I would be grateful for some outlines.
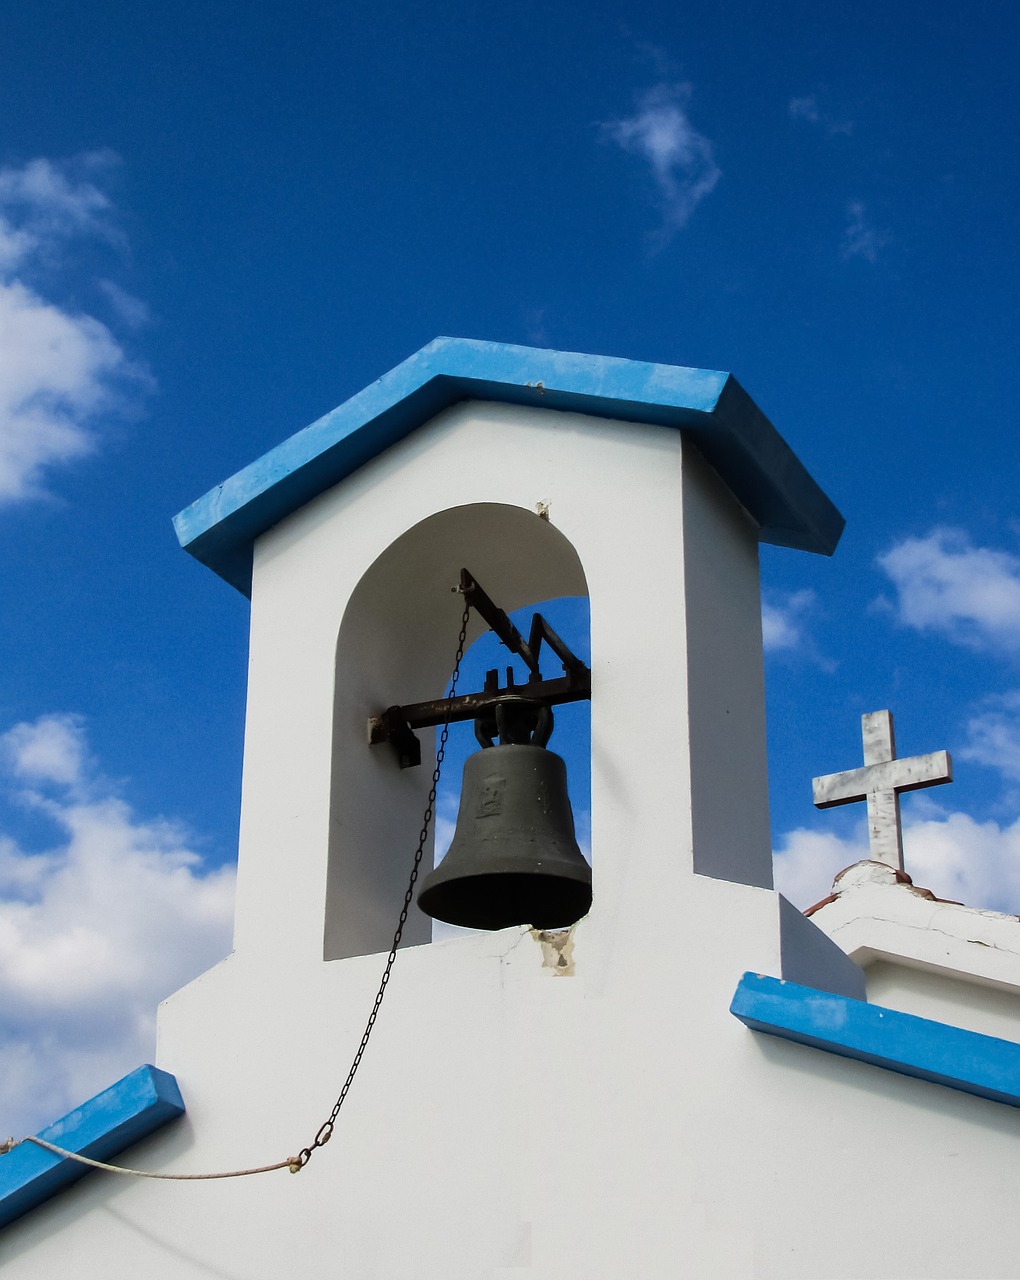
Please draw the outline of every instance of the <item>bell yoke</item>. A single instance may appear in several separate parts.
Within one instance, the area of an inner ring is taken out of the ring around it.
[[[588,912],[592,901],[591,870],[576,841],[564,760],[546,747],[553,728],[552,705],[590,698],[590,672],[538,613],[534,616],[529,641],[525,641],[504,612],[496,607],[466,569],[462,570],[460,588],[468,605],[476,609],[505,645],[524,660],[531,672],[527,686],[516,687],[508,667],[506,689],[499,689],[496,671],[489,671],[482,693],[389,709],[369,722],[370,743],[392,742],[404,768],[420,763],[420,746],[412,730],[437,723],[475,719],[475,734],[482,748],[465,762],[456,832],[445,858],[424,880],[417,903],[428,916],[459,926],[491,930],[524,923],[540,929],[568,926]],[[543,641],[558,654],[566,674],[558,680],[542,680],[537,657]]]

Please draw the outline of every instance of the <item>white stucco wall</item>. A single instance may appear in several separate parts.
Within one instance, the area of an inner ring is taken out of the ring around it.
[[[547,501],[552,525],[573,548],[591,598],[594,910],[574,928],[573,975],[559,978],[526,928],[409,947],[400,955],[380,1021],[336,1135],[303,1172],[213,1183],[167,1184],[90,1177],[0,1236],[0,1254],[12,1277],[67,1274],[260,1280],[283,1275],[419,1280],[562,1274],[577,1277],[985,1277],[1015,1275],[1014,1185],[1020,1118],[1012,1109],[748,1032],[727,1010],[745,969],[838,987],[855,979],[835,948],[769,889],[760,634],[754,530],[708,468],[669,430],[470,403],[451,410],[262,538],[256,556],[235,953],[162,1006],[157,1064],[177,1075],[189,1114],[128,1154],[132,1162],[162,1169],[207,1170],[282,1159],[309,1142],[329,1110],[356,1047],[382,969],[379,954],[324,960],[324,949],[358,950],[342,851],[378,846],[394,863],[370,888],[383,903],[408,867],[428,769],[405,771],[355,740],[359,702],[344,682],[364,683],[365,703],[425,697],[441,685],[461,606],[448,588],[465,562],[507,609],[579,571],[535,516],[535,547],[553,549],[520,588],[509,551],[480,530],[469,548],[447,541],[442,521],[406,586],[436,604],[420,633],[420,670],[391,685],[402,642],[392,640],[373,672],[370,648],[353,644],[350,661],[335,672],[340,623],[360,581],[394,540],[441,511],[483,502],[528,511]],[[386,822],[360,826],[339,820],[336,768],[357,749],[366,797],[388,806]],[[326,926],[331,843],[336,877],[328,909],[340,911],[336,936]]]

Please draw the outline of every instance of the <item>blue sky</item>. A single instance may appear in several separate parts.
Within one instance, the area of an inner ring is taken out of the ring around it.
[[[227,949],[243,723],[247,602],[178,549],[169,518],[210,487],[443,333],[734,371],[848,518],[847,534],[831,561],[767,547],[763,552],[773,823],[779,882],[802,905],[826,894],[833,871],[865,852],[859,810],[814,811],[809,779],[860,762],[860,713],[891,707],[902,754],[950,748],[958,781],[905,801],[908,870],[941,895],[1020,912],[1020,525],[1017,513],[1017,11],[1014,5],[749,3],[479,5],[136,3],[39,1],[0,14],[0,1075],[4,1132],[45,1122],[150,1056],[154,1003]]]

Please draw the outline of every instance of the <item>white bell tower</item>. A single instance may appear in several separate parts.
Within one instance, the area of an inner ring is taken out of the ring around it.
[[[593,923],[604,918],[608,931],[650,921],[691,873],[771,889],[757,543],[761,538],[829,553],[842,526],[841,518],[734,380],[723,374],[453,340],[441,340],[181,514],[176,525],[186,547],[252,597],[251,649],[236,939],[238,953],[307,950],[320,962],[387,949],[427,791],[430,767],[399,772],[389,753],[365,749],[366,718],[390,705],[441,696],[450,672],[462,604],[451,590],[465,564],[507,611],[551,596],[588,594],[591,602]],[[430,923],[423,916],[410,922],[407,941],[426,942]]]

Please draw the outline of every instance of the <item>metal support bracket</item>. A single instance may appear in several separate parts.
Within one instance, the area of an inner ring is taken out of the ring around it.
[[[496,605],[468,571],[462,568],[458,588],[471,608],[475,609],[508,650],[523,660],[531,673],[525,685],[516,685],[512,668],[506,667],[506,685],[500,688],[498,671],[494,669],[487,673],[482,691],[449,699],[443,698],[402,706],[392,706],[368,720],[368,739],[371,746],[392,742],[402,768],[418,766],[422,760],[420,744],[414,733],[415,729],[493,716],[499,702],[525,700],[546,707],[591,699],[591,673],[589,668],[574,654],[540,613],[533,616],[527,642],[505,612]],[[564,676],[553,679],[542,679],[538,657],[544,643],[553,651],[562,664]]]

